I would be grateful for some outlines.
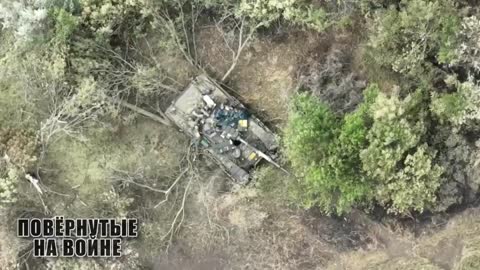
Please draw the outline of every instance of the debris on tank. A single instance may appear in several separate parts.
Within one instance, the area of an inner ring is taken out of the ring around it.
[[[274,134],[262,123],[252,115],[248,111],[240,102],[227,94],[203,75],[194,80],[184,92],[167,110],[166,115],[183,130],[189,134],[203,147],[214,156],[236,182],[244,184],[248,181],[251,171],[259,161],[267,157],[269,162],[273,161],[271,157],[275,156],[277,145]]]

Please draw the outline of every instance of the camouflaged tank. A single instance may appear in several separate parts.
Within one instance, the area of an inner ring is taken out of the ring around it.
[[[215,82],[202,75],[194,79],[190,84],[166,111],[166,115],[184,132],[194,139],[201,147],[205,148],[237,183],[244,184],[248,182],[252,171],[260,161],[264,159],[277,165],[274,161],[278,145],[275,134],[253,115],[236,99],[227,93]]]

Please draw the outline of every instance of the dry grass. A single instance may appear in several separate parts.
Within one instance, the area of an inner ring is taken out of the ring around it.
[[[344,269],[355,270],[379,269],[386,270],[409,269],[415,270],[418,269],[443,269],[466,270],[480,269],[480,217],[479,215],[480,209],[471,209],[451,219],[448,223],[445,228],[434,231],[415,239],[410,236],[403,236],[395,232],[390,232],[391,241],[382,247],[372,247],[369,249],[347,253],[342,255],[340,259],[331,263],[328,270]],[[399,247],[403,248],[403,252],[390,252],[394,249],[398,249]],[[408,245],[399,245],[400,241]]]
[[[100,129],[92,130],[88,136],[89,140],[84,143],[70,138],[64,138],[50,147],[47,157],[41,165],[44,185],[69,196],[51,195],[55,204],[55,214],[86,216],[92,215],[92,207],[98,199],[99,195],[110,190],[115,183],[112,179],[112,175],[115,170],[121,170],[133,173],[138,170],[143,173],[149,185],[162,184],[153,182],[158,174],[167,177],[175,173],[184,150],[181,146],[185,144],[184,136],[179,135],[175,129],[169,129],[140,117],[137,122],[128,128],[120,125],[111,127],[111,129]]]
[[[200,191],[196,195],[196,205],[190,205],[190,209],[196,213],[187,223],[178,239],[177,246],[181,246],[189,258],[210,258],[214,256],[221,269],[320,269],[335,256],[336,252],[334,247],[324,241],[304,224],[302,215],[294,211],[279,208],[265,207],[257,191],[253,188],[240,188],[232,193],[218,194],[218,190],[211,193],[213,189]]]
[[[233,89],[229,91],[237,96],[259,116],[265,121],[279,127],[285,122],[287,116],[289,99],[291,95],[298,86],[298,71],[304,60],[317,47],[322,36],[318,34],[305,32],[298,32],[294,30],[286,36],[281,36],[280,40],[265,39],[259,38],[252,40],[251,45],[244,50],[238,64],[228,80],[228,85]],[[207,26],[198,33],[198,45],[202,63],[213,75],[220,76],[228,69],[231,59],[230,52],[216,29]]]
[[[22,247],[25,247],[25,242],[29,242],[16,237],[15,235],[8,231],[8,233],[6,230],[9,226],[5,220],[0,223],[2,225],[0,228],[0,263],[1,269],[10,270],[17,269],[18,263],[22,262],[26,257],[19,256],[22,251]]]

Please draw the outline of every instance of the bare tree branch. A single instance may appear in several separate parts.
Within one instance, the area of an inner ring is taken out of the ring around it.
[[[238,63],[244,49],[248,46],[256,31],[263,24],[261,23],[255,25],[251,28],[247,27],[248,22],[247,22],[245,17],[243,17],[237,22],[233,31],[237,33],[237,42],[235,50],[231,45],[226,36],[227,35],[220,25],[225,19],[223,19],[216,23],[216,27],[221,33],[227,46],[232,53],[232,58],[231,65],[222,77],[221,81],[225,81],[230,75],[233,71]]]
[[[154,114],[134,105],[129,103],[125,101],[119,100],[120,101],[116,101],[116,102],[129,109],[143,115],[152,119],[162,124],[167,126],[171,126],[172,125],[171,123],[163,112],[159,112],[163,116],[159,116]]]

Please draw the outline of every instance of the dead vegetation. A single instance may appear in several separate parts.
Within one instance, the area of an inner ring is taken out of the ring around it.
[[[450,219],[446,225],[441,229],[435,228],[426,232],[418,238],[407,231],[395,230],[389,229],[379,224],[374,224],[368,229],[372,234],[372,238],[376,244],[360,250],[341,255],[339,260],[332,261],[327,269],[332,270],[342,270],[353,269],[357,270],[378,269],[392,270],[401,269],[440,269],[467,270],[478,269],[479,264],[478,243],[478,234],[480,230],[480,220],[478,216],[479,208],[472,208]]]
[[[242,188],[235,192],[221,195],[213,193],[209,190],[204,189],[195,194],[198,213],[197,217],[189,220],[178,239],[178,243],[185,253],[193,257],[203,254],[217,254],[217,259],[222,262],[222,269],[314,269],[326,264],[335,255],[334,246],[324,241],[303,223],[301,213],[285,209],[265,209],[261,197],[255,189],[249,188]]]
[[[353,111],[362,100],[362,92],[366,85],[366,81],[361,79],[359,75],[354,72],[351,67],[351,52],[341,47],[349,47],[345,45],[336,45],[328,51],[322,60],[311,63],[303,74],[301,79],[305,87],[309,88],[315,96],[326,102],[335,113],[344,113]]]
[[[251,41],[250,47],[245,47],[236,68],[229,77],[227,89],[241,100],[255,112],[261,116],[264,121],[277,127],[286,120],[288,103],[289,98],[299,86],[298,73],[299,64],[306,58],[313,48],[317,46],[318,42],[324,42],[325,37],[313,32],[293,31],[286,35],[280,34],[278,39],[267,37],[257,37]],[[222,74],[228,69],[230,61],[230,48],[226,46],[218,29],[214,27],[206,27],[199,30],[197,45],[199,49],[199,55],[207,70],[214,74]]]

